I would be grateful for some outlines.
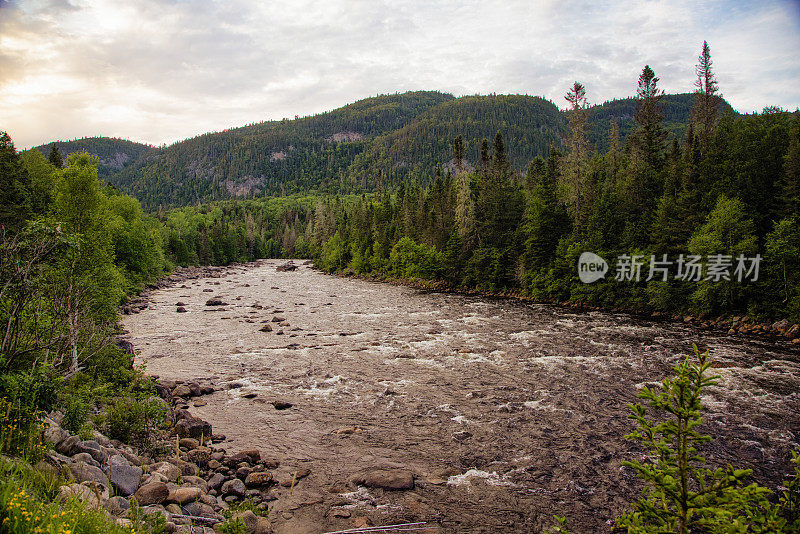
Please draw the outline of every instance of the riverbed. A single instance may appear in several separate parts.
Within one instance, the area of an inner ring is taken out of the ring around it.
[[[170,380],[200,380],[219,389],[190,411],[213,424],[214,432],[224,434],[228,451],[255,447],[280,462],[283,473],[307,467],[312,473],[291,489],[278,487],[272,516],[276,533],[320,533],[352,527],[355,518],[367,517],[373,525],[425,521],[433,532],[537,532],[553,523],[552,514],[567,515],[573,532],[608,532],[611,519],[624,511],[639,489],[635,473],[621,462],[645,457],[642,448],[624,437],[634,429],[627,405],[636,401],[637,389],[662,381],[695,344],[711,351],[720,385],[708,389],[703,430],[716,436],[704,453],[716,463],[753,468],[755,480],[774,488],[787,470],[791,451],[800,442],[800,349],[782,341],[731,336],[678,323],[651,321],[623,314],[575,311],[552,306],[424,291],[406,287],[327,275],[299,262],[296,271],[278,272],[283,259],[232,267],[215,277],[197,279],[153,292],[149,308],[122,321],[148,372]],[[401,491],[368,490],[349,483],[351,476],[365,469],[386,467],[413,471],[415,488]],[[210,298],[220,299],[224,305],[206,306]],[[279,410],[272,404],[279,401],[293,406]],[[183,303],[186,313],[177,313],[177,302]]]

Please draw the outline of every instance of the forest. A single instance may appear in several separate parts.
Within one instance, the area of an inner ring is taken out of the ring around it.
[[[64,159],[57,144],[19,152],[7,132],[0,135],[0,337],[0,400],[6,416],[0,429],[0,452],[36,460],[41,454],[41,415],[57,407],[64,412],[66,429],[87,434],[98,427],[121,440],[141,439],[142,446],[160,408],[148,402],[155,384],[132,364],[132,355],[114,342],[119,305],[179,265],[224,265],[263,258],[310,258],[323,271],[429,284],[442,288],[520,296],[543,302],[575,303],[643,313],[692,314],[708,317],[744,315],[760,320],[800,320],[800,113],[767,107],[760,113],[738,115],[721,99],[708,49],[703,47],[694,93],[668,96],[659,88],[659,78],[649,66],[642,68],[635,97],[590,107],[585,86],[576,81],[566,92],[567,113],[542,98],[516,95],[457,98],[432,91],[372,98],[319,116],[252,125],[159,148],[123,142],[132,154],[120,158],[119,140],[73,142]],[[589,284],[579,281],[577,263],[585,251],[616,263],[604,278]],[[652,273],[654,263],[680,268],[689,260],[703,264],[694,277]],[[641,276],[620,268],[622,258],[641,262]],[[260,176],[242,196],[235,193],[244,176]]]

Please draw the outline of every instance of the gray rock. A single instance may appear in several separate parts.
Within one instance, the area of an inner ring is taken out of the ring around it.
[[[68,456],[70,456],[73,454],[72,449],[77,443],[81,441],[79,437],[74,435],[71,435],[60,442],[56,447],[56,451],[61,454]]]
[[[105,507],[107,511],[116,516],[120,516],[126,513],[130,507],[130,502],[125,497],[119,496],[114,496],[109,499]]]
[[[135,493],[140,483],[143,471],[140,467],[132,466],[123,455],[113,455],[109,462],[108,473],[108,477],[112,485],[124,496],[128,496]]]
[[[111,486],[108,477],[104,474],[102,470],[97,467],[88,464],[84,462],[78,461],[69,464],[69,468],[74,478],[80,482],[93,482],[104,488],[103,492],[107,498]]]
[[[44,432],[44,436],[46,440],[53,444],[56,448],[61,442],[69,437],[69,432],[62,428],[51,419],[45,418],[44,422],[49,426]]]
[[[217,490],[222,486],[225,481],[225,477],[219,473],[215,473],[208,481],[208,486],[210,489]]]
[[[80,453],[86,453],[92,456],[96,462],[102,465],[108,460],[108,456],[102,449],[100,444],[94,440],[86,440],[84,441],[80,441],[73,446],[72,451],[72,455]]]
[[[243,497],[246,493],[246,489],[244,484],[241,480],[237,479],[227,480],[222,486],[221,491],[222,495],[230,496]]]

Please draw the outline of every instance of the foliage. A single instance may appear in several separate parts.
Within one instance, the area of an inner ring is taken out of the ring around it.
[[[666,418],[662,420],[649,420],[647,407],[641,404],[631,405],[632,417],[637,423],[637,429],[627,437],[643,443],[649,451],[649,459],[643,462],[634,461],[623,464],[636,470],[647,485],[641,498],[633,504],[633,511],[618,518],[617,525],[632,533],[671,532],[687,533],[701,530],[708,532],[773,532],[783,524],[771,511],[766,496],[770,491],[755,484],[745,485],[745,481],[752,471],[730,467],[713,469],[708,467],[705,459],[700,455],[697,447],[711,440],[710,436],[702,434],[697,430],[701,422],[701,396],[704,389],[716,383],[716,377],[706,375],[711,363],[707,352],[701,354],[696,347],[694,361],[689,357],[674,367],[674,376],[664,380],[661,387],[655,390],[645,386],[639,393],[639,397],[647,401],[647,406]]]
[[[166,425],[167,408],[159,398],[151,396],[146,393],[136,394],[130,393],[115,400],[107,410],[104,421],[107,434],[110,438],[132,444],[146,451],[152,444],[159,430],[165,429]]]
[[[124,528],[116,524],[103,509],[92,509],[74,498],[61,503],[54,502],[58,494],[58,489],[62,482],[57,476],[39,470],[24,462],[3,457],[0,461],[0,530],[5,534],[28,534],[36,532],[54,534],[126,534],[152,532],[137,525],[133,528]],[[151,534],[159,534],[156,530]]]

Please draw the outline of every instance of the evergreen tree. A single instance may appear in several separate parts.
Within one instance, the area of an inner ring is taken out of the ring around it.
[[[463,169],[464,160],[465,156],[465,149],[464,140],[462,135],[458,135],[454,140],[453,145],[453,155],[457,174],[461,172]]]
[[[51,164],[58,169],[61,169],[63,166],[63,159],[61,154],[56,144],[51,144],[51,150],[49,154],[48,159]]]
[[[706,40],[704,41],[701,53],[698,59],[698,63],[695,68],[697,79],[695,83],[695,103],[691,113],[691,119],[700,140],[702,149],[705,150],[712,135],[717,120],[718,110],[718,98],[716,94],[718,90],[718,83],[715,78],[712,67],[713,63],[710,54],[710,48]]]
[[[633,140],[634,146],[638,149],[647,165],[656,170],[660,170],[663,156],[663,144],[666,138],[666,132],[662,125],[663,115],[659,103],[664,94],[658,87],[658,78],[647,64],[639,77],[637,92],[637,110],[634,117],[637,127]]]
[[[569,152],[564,161],[564,170],[563,174],[564,182],[563,188],[565,192],[566,202],[570,207],[575,223],[575,230],[580,235],[585,229],[588,216],[588,204],[592,201],[593,193],[590,189],[590,184],[588,168],[588,159],[589,145],[587,135],[587,112],[588,104],[585,93],[585,87],[576,81],[565,96],[571,107],[569,117],[570,132],[567,141]]]

